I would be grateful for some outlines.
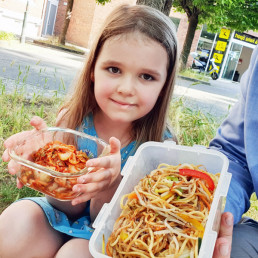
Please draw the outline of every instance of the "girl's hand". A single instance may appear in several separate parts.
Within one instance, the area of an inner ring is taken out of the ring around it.
[[[76,205],[80,203],[85,202],[97,196],[100,192],[104,191],[108,191],[114,185],[118,185],[121,179],[121,175],[120,173],[121,167],[120,142],[116,137],[111,137],[109,141],[110,145],[110,155],[102,157],[88,160],[86,164],[87,167],[94,167],[99,169],[95,172],[92,172],[86,175],[79,177],[77,181],[78,183],[73,187],[73,191],[82,193],[80,196],[72,200],[72,204]]]
[[[4,143],[5,150],[2,156],[3,161],[5,162],[9,162],[8,165],[8,169],[9,173],[14,175],[15,174],[18,172],[19,168],[20,165],[11,159],[9,155],[9,151],[8,149],[13,147],[18,144],[16,143],[20,140],[26,137],[29,137],[34,131],[46,128],[47,126],[43,119],[39,117],[36,116],[31,119],[30,123],[35,129],[28,131],[21,132],[13,135],[7,139]],[[17,179],[17,187],[20,188],[24,185]]]

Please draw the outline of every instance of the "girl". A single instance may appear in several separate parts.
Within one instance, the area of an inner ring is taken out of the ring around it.
[[[131,6],[123,5],[112,12],[107,19],[103,28],[92,47],[86,61],[85,66],[74,91],[62,107],[57,118],[57,126],[73,128],[109,141],[111,149],[111,155],[96,159],[89,160],[86,165],[101,168],[96,172],[80,177],[73,190],[78,191],[82,194],[71,202],[60,202],[52,198],[27,198],[14,203],[4,211],[0,217],[0,257],[89,257],[88,240],[93,232],[89,225],[100,209],[104,202],[109,202],[121,179],[120,171],[129,155],[133,155],[139,145],[147,141],[162,141],[166,138],[171,138],[169,131],[165,130],[167,113],[174,85],[177,59],[177,44],[174,26],[170,19],[158,11],[146,6]],[[32,119],[31,123],[37,130],[45,127],[45,122],[36,117]],[[22,135],[18,134],[6,140],[5,147],[10,148]],[[16,170],[11,160],[8,166],[9,172],[15,174]],[[9,157],[6,150],[3,155],[3,161],[9,161]],[[120,156],[120,142],[121,144],[121,159]],[[21,134],[29,134],[29,131]]]

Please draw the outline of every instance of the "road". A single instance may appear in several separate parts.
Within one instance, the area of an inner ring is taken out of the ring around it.
[[[56,92],[63,94],[67,91],[72,83],[75,79],[83,64],[84,59],[83,55],[73,54],[64,51],[41,47],[29,44],[23,45],[18,44],[13,46],[2,48],[0,46],[0,77],[7,86],[8,90],[13,89],[18,84],[27,88],[30,93],[34,92],[51,95],[51,92]]]
[[[22,45],[17,44],[12,46],[0,46],[0,79],[5,87],[8,92],[13,91],[18,84],[20,89],[26,90],[28,95],[38,94],[47,95],[65,94],[69,89],[75,80],[82,68],[85,58],[84,56],[63,51],[29,44]],[[187,80],[181,78],[177,78],[174,94],[174,98],[182,97],[187,106],[194,109],[201,109],[204,113],[209,113],[218,117],[224,116],[228,111],[229,106],[233,106],[238,98],[239,92],[239,84],[220,80],[216,81],[210,81],[210,85],[195,82]]]
[[[185,99],[184,103],[189,107],[195,110],[199,109],[205,113],[208,113],[214,116],[221,118],[228,114],[228,112],[234,105],[237,101],[239,97],[240,89],[240,84],[238,83],[228,82],[224,80],[219,80],[215,81],[211,80],[209,81],[210,85],[202,84],[189,81],[178,78],[176,84],[174,94],[174,98],[178,98],[182,97]]]

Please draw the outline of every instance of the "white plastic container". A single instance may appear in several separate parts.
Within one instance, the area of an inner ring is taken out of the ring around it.
[[[205,166],[208,172],[213,174],[220,173],[220,177],[214,196],[204,234],[198,258],[207,258],[212,257],[219,227],[221,214],[224,208],[222,204],[223,199],[227,194],[231,178],[231,174],[227,172],[228,166],[228,160],[225,155],[217,151],[200,146],[189,147],[185,146],[177,145],[173,142],[168,141],[163,143],[149,142],[142,144],[138,149],[134,156],[129,158],[125,166],[122,171],[123,178],[117,190],[110,203],[104,205],[93,224],[95,230],[90,240],[89,246],[91,254],[96,258],[107,258],[108,256],[103,254],[102,251],[103,235],[105,236],[105,245],[113,229],[113,225],[121,213],[120,202],[121,197],[125,194],[130,193],[142,178],[156,168],[161,163],[165,163],[173,165],[177,165],[181,163],[188,163],[197,165],[201,164]]]

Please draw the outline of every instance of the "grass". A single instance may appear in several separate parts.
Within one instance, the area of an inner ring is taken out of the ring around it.
[[[0,40],[4,40],[8,41],[12,40],[16,40],[18,38],[12,33],[8,32],[0,31]]]
[[[205,114],[200,110],[194,110],[190,108],[185,105],[185,98],[180,98],[173,101],[170,107],[169,114],[169,118],[171,122],[172,127],[174,130],[177,136],[179,144],[188,146],[199,145],[208,146],[209,142],[215,135],[217,129],[222,121],[223,117],[221,118],[215,118],[209,114]]]
[[[63,100],[58,94],[55,94],[51,97],[46,97],[34,94],[28,99],[23,90],[19,91],[18,86],[14,88],[13,92],[6,92],[7,85],[0,79],[0,151],[0,214],[6,207],[19,198],[31,196],[40,196],[41,194],[24,186],[21,190],[16,188],[16,184],[15,177],[9,174],[7,168],[7,163],[3,162],[1,157],[4,150],[3,141],[12,135],[21,131],[33,129],[29,124],[31,117],[35,115],[42,117],[50,126],[54,124],[57,110]],[[178,138],[179,144],[191,146],[194,145],[201,145],[208,146],[209,142],[214,136],[219,125],[223,118],[215,118],[211,115],[205,114],[200,110],[194,110],[186,106],[184,98],[178,98],[173,100],[169,112],[169,118]],[[251,209],[244,215],[257,219],[258,202],[255,193],[251,198]],[[26,67],[26,71],[20,71],[20,73],[27,75],[30,71]],[[26,75],[24,80],[22,84],[26,84]],[[20,79],[15,81],[19,84]]]
[[[0,213],[10,204],[14,201],[20,198],[30,196],[39,196],[39,193],[24,186],[20,191],[16,187],[16,182],[15,177],[9,174],[7,170],[7,163],[2,161],[1,157],[4,150],[3,141],[14,134],[24,130],[31,130],[32,128],[29,124],[30,118],[36,115],[45,119],[48,125],[53,125],[55,120],[57,110],[62,100],[57,97],[48,98],[37,95],[33,95],[30,99],[26,98],[25,94],[17,91],[16,87],[11,94],[5,91],[7,85],[4,84],[2,80],[0,80],[0,122],[1,120],[0,127]]]

